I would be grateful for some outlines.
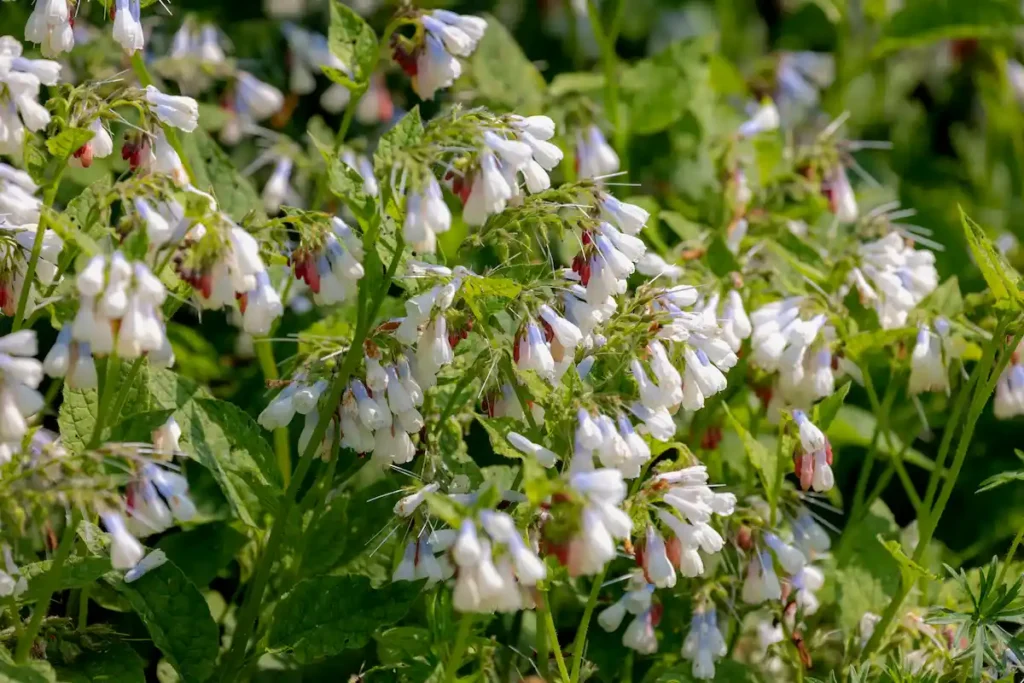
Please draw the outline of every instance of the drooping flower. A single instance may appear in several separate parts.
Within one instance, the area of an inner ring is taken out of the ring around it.
[[[145,97],[157,118],[163,123],[187,132],[193,132],[198,124],[199,111],[197,102],[192,97],[166,95],[150,84],[145,90]]]
[[[708,608],[702,607],[695,609],[692,616],[690,629],[684,641],[681,654],[683,658],[692,660],[692,676],[699,680],[706,680],[713,679],[715,675],[715,661],[725,656],[727,649],[725,641],[717,624],[717,614],[715,608],[712,606]]]
[[[832,448],[828,440],[819,428],[812,423],[802,410],[793,410],[792,414],[799,431],[800,449],[794,457],[795,469],[803,490],[811,489],[820,492],[829,491],[834,485],[834,476],[831,468],[832,460]]]

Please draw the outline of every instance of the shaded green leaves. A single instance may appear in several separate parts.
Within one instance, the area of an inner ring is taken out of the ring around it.
[[[91,437],[95,424],[98,406],[96,389],[84,390],[71,389],[65,384],[63,388],[63,402],[59,411],[58,420],[63,446],[74,452],[82,452]],[[122,363],[119,372],[118,393],[129,392],[122,405],[140,407],[147,405],[148,392],[145,385],[147,374],[145,368],[136,374],[131,386],[127,386],[127,381],[130,375],[130,364]],[[116,424],[118,416],[109,415],[105,424]]]
[[[946,40],[1010,35],[1024,20],[1021,14],[1020,5],[1009,0],[975,0],[971,2],[960,0],[911,0],[893,15],[885,27],[882,38],[875,48],[875,56],[881,56],[895,50]]]
[[[119,577],[110,577],[109,581],[119,593],[125,597],[145,625],[153,642],[177,671],[185,683],[193,681],[199,682],[207,680],[213,672],[219,648],[219,630],[211,615],[206,601],[195,586],[174,563],[169,561],[132,583],[126,583]]]
[[[354,90],[365,86],[371,76],[378,57],[378,39],[373,29],[353,10],[338,0],[331,2],[331,19],[328,32],[329,47],[332,53],[339,58],[350,72],[352,80],[332,69],[327,75],[336,81]]]
[[[636,134],[645,135],[663,131],[679,121],[697,106],[709,106],[712,98],[708,62],[711,44],[703,40],[676,42],[653,57],[638,62],[630,68],[621,79],[623,90],[629,109],[629,119],[632,131]],[[696,116],[697,120],[704,120],[703,111]]]
[[[523,115],[540,114],[546,85],[543,77],[537,68],[526,56],[515,39],[498,19],[486,14],[487,29],[470,60],[472,87],[478,97],[499,110],[513,110]]]
[[[130,646],[124,643],[112,643],[101,650],[87,651],[75,658],[71,666],[58,668],[59,680],[63,683],[145,683],[144,662]]]
[[[0,648],[0,683],[55,683],[57,679],[55,671],[49,663],[39,660],[31,660],[21,665],[15,664],[10,654],[7,650]]]
[[[403,582],[389,584],[378,590],[372,589],[369,579],[359,576],[328,576],[302,581],[284,597],[275,610],[275,619],[269,637],[270,648],[281,650],[289,650],[299,662],[305,663],[336,654],[346,649],[364,647],[378,628],[389,626],[403,617],[420,591],[421,584]]]
[[[844,531],[844,543],[838,548],[837,555],[839,577],[836,583],[840,626],[851,631],[857,627],[864,612],[881,613],[891,597],[899,589],[900,577],[899,565],[881,541],[894,539],[898,531],[893,515],[882,501],[876,500],[865,515]]]
[[[168,558],[197,586],[201,588],[206,587],[232,559],[248,540],[246,536],[225,523],[217,522],[202,525],[192,529],[171,534],[160,539],[156,547],[164,551]]]
[[[989,477],[983,481],[977,491],[977,493],[985,492],[1012,482],[1020,481],[1024,481],[1024,470],[1016,470],[1014,471],[1005,471]],[[1014,449],[1015,455],[1022,461],[1024,461],[1024,452],[1019,449]]]

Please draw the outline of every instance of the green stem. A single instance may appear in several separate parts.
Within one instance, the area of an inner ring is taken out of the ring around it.
[[[139,357],[134,361],[124,382],[117,394],[117,398],[110,412],[111,417],[115,420],[120,416],[129,397],[130,390],[135,380],[138,376],[142,368],[144,361],[144,357]]]
[[[540,675],[542,679],[547,680],[550,668],[550,650],[547,635],[543,622],[545,619],[545,615],[548,610],[547,597],[546,593],[541,593],[537,605],[535,612],[535,634],[537,657],[537,664]]]
[[[97,448],[101,442],[106,420],[109,414],[110,403],[116,394],[117,375],[119,370],[119,360],[115,352],[107,356],[105,376],[102,384],[99,388],[100,397],[96,417],[92,434],[86,448],[92,449]]]
[[[222,660],[219,680],[224,681],[232,680],[233,675],[240,670],[250,638],[253,632],[273,565],[278,556],[299,489],[307,474],[328,427],[331,417],[339,405],[350,378],[362,357],[363,345],[371,324],[377,313],[396,270],[404,245],[400,232],[396,239],[396,248],[380,290],[373,300],[362,323],[357,328],[356,334],[342,361],[341,366],[333,381],[328,398],[322,405],[317,424],[288,485],[270,531],[267,543],[252,578],[252,583],[240,610],[231,647]],[[371,238],[369,248],[374,250],[375,246]]]
[[[605,111],[613,130],[613,141],[617,152],[621,155],[625,153],[626,137],[625,127],[621,125],[619,114],[617,68],[617,57],[615,46],[618,35],[618,29],[625,3],[621,0],[614,0],[613,18],[606,31],[602,23],[600,13],[595,0],[588,0],[587,9],[595,39],[600,48],[605,81]]]
[[[1016,334],[1010,345],[1006,346],[1004,334],[1008,321],[1004,319],[998,325],[967,385],[962,389],[954,410],[954,418],[947,425],[932,480],[936,482],[952,438],[949,434],[956,430],[960,415],[970,399],[968,413],[960,436],[952,465],[933,509],[929,513],[926,495],[920,523],[920,537],[912,559],[919,564],[929,546],[938,523],[952,493],[966,457],[976,424],[994,388],[995,383],[1013,354],[1004,352],[998,364],[992,369],[995,354],[999,348],[1015,349],[1024,332]],[[900,590],[887,607],[862,653],[862,657],[866,657],[879,647],[888,629],[914,585],[913,579],[902,578]],[[992,379],[988,380],[990,368]]]
[[[456,680],[457,672],[460,667],[462,658],[467,646],[474,616],[474,613],[466,613],[461,618],[455,641],[446,667],[443,679],[444,683],[451,683]]]
[[[35,274],[49,220],[49,214],[55,200],[62,176],[67,165],[67,157],[61,159],[52,179],[43,194],[43,203],[29,259],[27,264],[22,288],[19,297],[12,327],[12,331],[18,331],[22,328],[29,295],[35,280]]]
[[[91,590],[91,583],[82,588],[79,598],[77,621],[77,629],[81,631],[86,628],[88,621],[88,607]]]
[[[334,159],[340,155],[340,148],[346,137],[359,103],[368,88],[363,88],[353,92],[344,114],[334,142]],[[318,179],[311,208],[316,209],[322,205],[327,195],[329,172],[326,170]]]
[[[591,592],[583,613],[573,646],[573,653],[570,683],[578,683],[582,662],[590,621],[597,602],[602,584],[606,575],[607,565],[595,576]]]
[[[545,631],[546,630],[549,642],[553,650],[560,675],[563,681],[567,682],[571,681],[558,640],[558,635],[550,608],[544,610]],[[548,595],[543,592],[542,596],[546,604]]]
[[[1024,537],[1024,525],[1021,525],[1007,553],[994,585],[998,587],[1002,585],[1006,573],[1018,547]]]
[[[43,579],[43,586],[40,599],[36,603],[28,628],[18,639],[15,655],[15,662],[22,665],[27,659],[39,631],[53,595],[58,588],[64,565],[74,545],[76,532],[80,518],[78,511],[72,511],[70,519],[65,527],[61,540],[51,566]]]

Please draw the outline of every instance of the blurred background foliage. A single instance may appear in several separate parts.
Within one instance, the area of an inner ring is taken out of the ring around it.
[[[983,225],[1017,268],[1024,267],[1024,135],[1024,66],[1024,27],[1019,0],[603,0],[592,7],[604,26],[618,26],[617,64],[604,64],[585,4],[553,0],[472,0],[464,2],[422,2],[467,13],[488,13],[497,18],[452,97],[487,102],[497,110],[548,114],[565,126],[589,117],[613,129],[632,188],[619,188],[655,212],[648,238],[660,252],[684,245],[709,231],[724,231],[728,220],[722,201],[730,179],[721,177],[723,142],[745,117],[743,108],[762,95],[779,95],[779,65],[793,51],[813,51],[832,58],[835,76],[823,84],[819,102],[801,113],[812,134],[842,114],[848,140],[891,141],[891,149],[868,149],[854,154],[861,171],[851,175],[864,211],[892,200],[918,213],[911,221],[932,231],[941,278],[956,275],[967,300],[985,284],[967,251],[959,208]],[[977,494],[980,483],[993,474],[1020,467],[1013,447],[1024,447],[1020,420],[996,421],[988,408],[977,430],[967,464],[936,537],[950,549],[953,564],[975,565],[1004,550],[1024,519],[1024,497],[1015,485]],[[151,57],[165,53],[175,30],[186,15],[217,23],[232,45],[232,54],[243,68],[287,91],[288,51],[279,23],[258,0],[174,0],[168,13],[155,5],[143,13],[154,34],[146,45]],[[207,312],[202,334],[193,327],[194,313],[183,310],[168,327],[181,373],[208,385],[217,396],[233,401],[255,415],[267,400],[258,366],[237,354],[234,328]],[[831,436],[837,447],[837,481],[841,499],[852,492],[874,425],[865,394],[855,385]],[[72,66],[80,74],[117,55],[100,2],[82,3],[78,15],[96,27],[97,39],[76,54]],[[304,144],[307,129],[337,128],[341,119],[319,110],[316,97],[304,97],[272,126]],[[66,202],[97,177],[121,170],[121,159],[71,173],[60,198]],[[0,33],[22,37],[31,2],[0,3]],[[783,144],[758,146],[753,183],[756,188],[781,167]],[[914,512],[896,478],[882,496],[900,527],[914,519]],[[417,101],[403,75],[384,74],[395,103],[395,121]],[[396,9],[392,3],[354,0],[350,3],[379,30]],[[316,31],[327,31],[327,3],[309,0],[308,11],[294,21]],[[468,446],[481,465],[494,461],[486,434],[473,431]],[[290,311],[278,334],[282,337],[311,327],[313,316]],[[948,400],[938,395],[924,402],[930,426],[939,431]],[[892,425],[916,424],[917,406],[900,399],[893,408]],[[723,463],[744,461],[740,441],[727,435],[720,448]],[[242,170],[259,154],[253,141],[228,150]],[[356,125],[352,137],[370,146],[388,127]],[[618,112],[602,110],[609,72],[620,95]],[[938,448],[937,440],[928,434],[900,434],[920,437],[913,446],[928,460]],[[451,255],[466,232],[454,229],[443,237],[442,250]],[[893,530],[883,510],[879,528],[864,531],[869,546],[876,532]],[[911,477],[922,489],[928,477],[924,467],[910,466]],[[602,633],[595,628],[590,654],[600,663]],[[216,128],[216,107],[204,107],[201,124]],[[356,650],[332,671],[348,670],[362,655]],[[422,106],[427,117],[448,100]],[[874,384],[883,392],[889,378],[877,376]],[[485,265],[490,256],[471,256]],[[253,180],[260,185],[268,168]]]

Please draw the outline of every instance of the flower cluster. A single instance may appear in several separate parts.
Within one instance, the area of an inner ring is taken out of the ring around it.
[[[413,88],[420,98],[426,100],[433,99],[437,91],[450,87],[462,72],[462,67],[457,58],[470,56],[485,33],[487,26],[486,21],[477,17],[461,15],[445,10],[435,10],[418,18],[423,31],[417,31],[417,40],[410,41],[396,35],[392,48],[395,60],[412,79]]]
[[[48,125],[51,117],[49,111],[37,101],[41,85],[56,86],[62,69],[59,63],[44,59],[29,59],[22,56],[22,44],[11,36],[1,36],[0,41],[0,153],[13,155],[20,154],[26,128],[33,132],[41,131]],[[67,23],[67,7],[65,2],[57,2],[64,7],[64,23]],[[36,6],[38,12],[39,8],[50,3],[40,1]]]

